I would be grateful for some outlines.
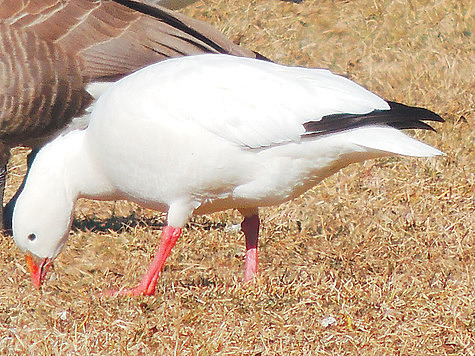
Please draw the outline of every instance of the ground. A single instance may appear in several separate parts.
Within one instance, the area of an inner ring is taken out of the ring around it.
[[[182,12],[213,24],[235,41],[279,63],[326,68],[350,78],[387,99],[428,108],[446,118],[445,124],[435,124],[436,132],[413,132],[418,138],[444,151],[447,156],[428,159],[387,158],[348,167],[297,199],[283,205],[261,210],[260,275],[254,284],[243,284],[244,235],[239,231],[240,217],[233,210],[193,219],[174,248],[152,298],[102,297],[99,292],[110,287],[133,286],[145,271],[158,243],[164,216],[126,202],[108,203],[81,201],[76,210],[76,219],[68,246],[56,261],[55,269],[41,291],[32,288],[22,256],[8,235],[1,239],[0,300],[0,350],[1,354],[260,355],[475,355],[474,269],[475,265],[475,180],[473,2],[469,0],[403,0],[304,1],[300,4],[271,0],[202,0]],[[23,173],[25,149],[16,149],[11,163],[7,195],[11,196]]]

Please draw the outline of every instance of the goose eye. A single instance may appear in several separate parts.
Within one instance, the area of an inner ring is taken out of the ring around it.
[[[28,238],[30,241],[34,241],[36,239],[36,235],[33,233],[32,233],[28,235]]]

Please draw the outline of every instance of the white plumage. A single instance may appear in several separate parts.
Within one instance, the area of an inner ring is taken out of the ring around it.
[[[41,150],[31,168],[24,191],[19,198],[14,212],[13,227],[15,240],[20,248],[30,256],[29,261],[35,284],[39,286],[45,272],[45,266],[59,253],[69,234],[74,203],[80,197],[110,200],[122,198],[168,213],[168,226],[164,229],[161,246],[147,274],[137,288],[123,292],[131,294],[152,294],[164,262],[190,215],[236,208],[245,216],[243,227],[247,242],[246,269],[245,279],[250,280],[257,270],[258,207],[278,204],[295,197],[350,163],[387,155],[432,156],[442,154],[438,150],[411,138],[391,126],[428,128],[420,120],[442,120],[438,116],[426,110],[390,104],[350,80],[333,74],[326,70],[289,67],[262,61],[222,55],[203,55],[169,60],[147,67],[111,85],[99,99],[93,110],[89,127],[83,131],[75,131],[55,140]],[[360,120],[358,125],[348,125],[353,120]],[[399,122],[392,122],[392,111]],[[403,116],[413,112],[414,118]],[[370,121],[373,116],[380,121]]]

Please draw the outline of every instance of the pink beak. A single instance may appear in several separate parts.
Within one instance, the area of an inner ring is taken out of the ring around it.
[[[43,280],[44,280],[48,270],[52,263],[52,260],[49,258],[40,258],[29,253],[25,253],[25,258],[31,274],[32,283],[34,284],[35,288],[39,289]]]

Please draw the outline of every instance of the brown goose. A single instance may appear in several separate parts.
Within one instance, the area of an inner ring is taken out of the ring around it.
[[[0,207],[3,207],[3,194],[7,164],[12,146],[24,145],[36,149],[49,140],[75,117],[80,117],[91,104],[96,94],[86,90],[91,83],[114,81],[144,66],[167,58],[211,52],[253,57],[261,56],[237,45],[209,25],[164,8],[127,0],[3,0],[0,5],[0,168]],[[5,209],[5,227],[11,227],[10,218],[15,199]]]

